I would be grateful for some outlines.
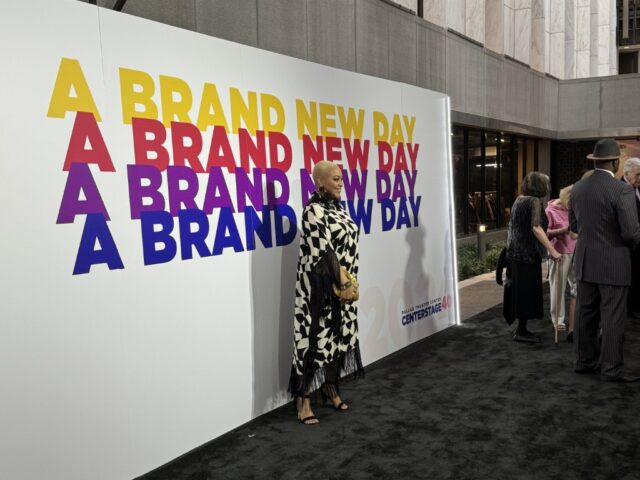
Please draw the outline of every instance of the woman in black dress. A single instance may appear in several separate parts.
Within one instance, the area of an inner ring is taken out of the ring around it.
[[[515,201],[512,207],[507,239],[507,258],[511,271],[511,282],[507,318],[518,319],[518,325],[514,335],[514,340],[524,342],[539,342],[540,338],[527,330],[527,320],[544,318],[541,262],[547,252],[554,261],[560,260],[561,256],[550,243],[546,234],[548,223],[544,206],[544,198],[549,194],[550,184],[547,176],[539,172],[529,172],[523,181],[521,188],[521,194]]]
[[[341,375],[346,375],[363,373],[358,340],[357,309],[355,302],[358,296],[357,276],[358,246],[358,229],[339,201],[342,185],[342,172],[340,168],[328,161],[322,161],[314,166],[313,174],[316,190],[303,210],[301,226],[300,248],[296,287],[293,361],[289,387],[296,399],[298,418],[303,424],[315,424],[319,422],[311,410],[310,393],[321,387],[322,399],[328,399],[335,410],[344,411],[349,409],[340,397],[338,385]]]

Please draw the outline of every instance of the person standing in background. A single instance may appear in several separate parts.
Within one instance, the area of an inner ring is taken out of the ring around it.
[[[627,315],[633,318],[640,319],[640,256],[632,252],[632,274],[631,285],[629,289],[627,304]],[[630,157],[625,162],[623,169],[623,176],[621,180],[634,187],[636,210],[637,208],[638,219],[640,222],[640,192],[638,188],[640,185],[640,159],[636,157]]]
[[[535,343],[540,342],[540,338],[527,329],[528,319],[539,319],[544,318],[541,262],[548,252],[554,261],[560,260],[561,256],[550,243],[546,234],[547,224],[543,200],[550,192],[550,183],[547,176],[535,171],[527,174],[521,186],[521,194],[515,201],[512,207],[507,239],[506,258],[511,270],[511,281],[509,291],[510,298],[505,298],[505,305],[509,305],[509,311],[505,311],[505,318],[518,319],[518,325],[513,337],[513,341]]]
[[[562,255],[558,262],[551,262],[549,269],[550,301],[550,312],[553,325],[561,331],[566,330],[565,319],[565,289],[568,283],[571,298],[568,317],[569,321],[567,339],[571,341],[574,327],[577,287],[572,267],[573,257],[576,241],[571,237],[569,229],[568,206],[570,199],[572,184],[560,190],[559,198],[548,203],[546,210],[548,221],[548,227],[547,234],[553,247]]]
[[[623,355],[624,327],[628,289],[631,282],[631,256],[629,247],[635,247],[640,241],[640,225],[638,221],[633,187],[615,179],[614,174],[618,167],[620,152],[617,142],[613,139],[601,139],[596,143],[593,153],[586,157],[594,162],[594,174],[574,184],[569,205],[570,232],[578,235],[574,257],[576,276],[578,283],[578,303],[574,345],[576,373],[600,373],[601,380],[620,382],[635,381],[639,378],[623,373]],[[602,341],[599,347],[597,338],[600,325],[602,329]]]

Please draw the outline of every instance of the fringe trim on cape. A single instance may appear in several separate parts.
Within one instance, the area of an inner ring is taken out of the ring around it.
[[[299,396],[308,395],[320,388],[325,381],[325,366],[315,368],[309,376],[307,371],[302,376],[297,374],[294,365],[292,368],[288,390],[294,397]],[[359,377],[364,378],[365,372],[362,364],[359,346],[356,346],[340,356],[338,360],[340,363],[340,378],[338,382],[354,380]]]

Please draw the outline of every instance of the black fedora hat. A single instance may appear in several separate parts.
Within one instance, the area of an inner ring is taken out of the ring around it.
[[[618,144],[614,139],[610,138],[606,138],[598,141],[595,146],[592,154],[587,155],[587,159],[598,161],[615,160],[621,156],[620,150]]]

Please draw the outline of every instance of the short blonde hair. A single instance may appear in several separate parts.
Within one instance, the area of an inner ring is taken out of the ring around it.
[[[570,196],[573,185],[568,185],[560,190],[559,195],[559,199],[560,203],[563,207],[568,208],[569,200],[570,200]]]
[[[339,167],[331,162],[326,160],[322,160],[315,165],[312,172],[312,177],[317,187],[319,179],[324,178],[328,175],[331,170]]]

